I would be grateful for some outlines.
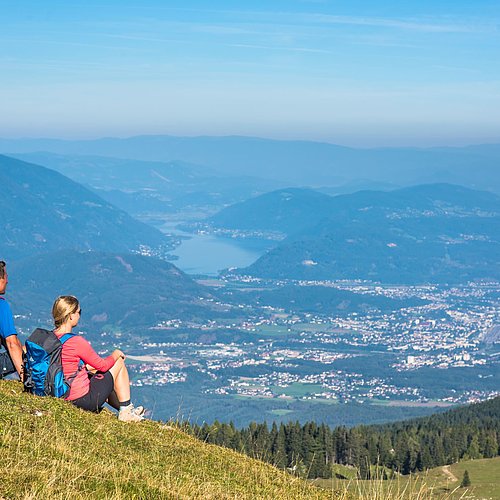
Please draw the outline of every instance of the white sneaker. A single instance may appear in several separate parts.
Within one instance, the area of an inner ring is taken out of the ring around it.
[[[145,409],[140,405],[136,409],[132,403],[127,406],[120,408],[118,416],[118,420],[125,422],[138,422],[144,420],[143,414]]]
[[[135,414],[143,416],[145,412],[145,408],[143,406],[139,405],[140,406],[134,406],[133,410],[132,410]]]

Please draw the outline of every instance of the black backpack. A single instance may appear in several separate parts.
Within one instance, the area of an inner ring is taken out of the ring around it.
[[[66,380],[63,373],[61,358],[63,344],[68,340],[75,335],[70,333],[63,335],[60,339],[51,331],[40,328],[36,328],[25,343],[26,350],[25,361],[25,370],[24,383],[25,391],[41,396],[51,396],[63,398],[68,395],[70,387],[70,381]]]

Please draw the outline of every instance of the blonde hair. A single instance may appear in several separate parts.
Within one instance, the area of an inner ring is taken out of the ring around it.
[[[60,296],[54,302],[52,310],[52,314],[56,328],[58,328],[69,320],[70,315],[76,313],[79,308],[79,302],[77,298],[73,296]]]

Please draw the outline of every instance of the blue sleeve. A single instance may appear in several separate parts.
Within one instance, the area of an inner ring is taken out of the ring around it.
[[[0,298],[0,337],[6,338],[12,335],[16,335],[17,333],[14,324],[12,313],[9,304],[4,300]]]

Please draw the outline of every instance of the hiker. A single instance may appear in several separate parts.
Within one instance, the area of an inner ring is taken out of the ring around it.
[[[17,335],[10,306],[3,296],[5,294],[8,282],[8,275],[5,261],[0,261],[0,379],[8,375],[16,372],[21,380],[23,375],[23,362],[22,358],[23,354],[22,347]]]
[[[103,359],[94,351],[87,340],[80,336],[76,335],[65,341],[62,350],[62,366],[65,378],[70,384],[70,391],[66,399],[78,407],[93,412],[100,412],[105,402],[119,411],[118,420],[129,422],[137,422],[143,420],[144,407],[140,406],[134,407],[130,400],[130,385],[128,372],[125,363],[125,356],[121,350],[114,350],[111,355]],[[54,303],[52,313],[55,325],[54,333],[59,339],[70,332],[78,325],[82,312],[78,299],[72,296],[59,296]]]

